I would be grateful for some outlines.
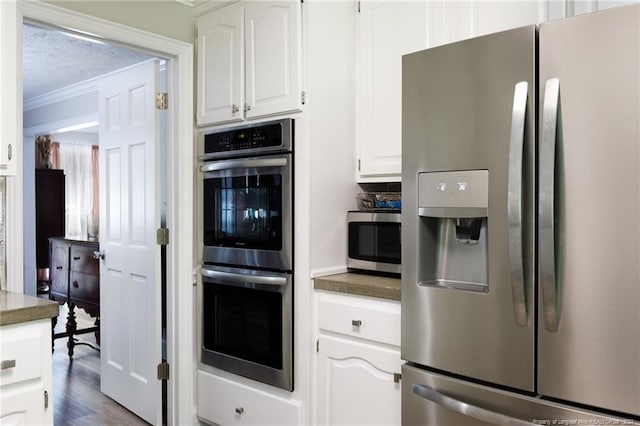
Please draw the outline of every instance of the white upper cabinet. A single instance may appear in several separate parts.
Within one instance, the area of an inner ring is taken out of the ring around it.
[[[18,64],[22,62],[18,59],[18,39],[17,10],[16,1],[4,0],[0,2],[0,52],[2,52],[0,59],[0,106],[0,175],[11,176],[15,175],[16,171],[17,156],[18,124],[22,122],[21,112],[18,116],[18,106],[17,102],[22,93],[18,93]]]
[[[402,107],[401,96],[401,59],[404,54],[476,36],[564,17],[568,6],[564,3],[551,0],[535,0],[523,2],[486,1],[482,0],[412,1],[358,1],[357,26],[357,52],[358,58],[356,115],[357,177],[358,182],[392,182],[401,180],[401,159],[402,155],[401,130]]]
[[[244,8],[239,2],[198,18],[197,27],[197,125],[224,122],[240,121],[244,119],[243,105],[244,101]]]
[[[246,68],[245,76],[247,111],[248,118],[270,115],[281,112],[296,111],[301,108],[301,76],[300,21],[300,2],[291,1],[278,3],[262,2],[253,2],[245,11],[246,32],[246,50],[245,54]]]
[[[302,105],[301,62],[301,2],[292,0],[280,2],[239,2],[208,13],[198,18],[196,23],[197,31],[197,125],[210,125],[299,111]]]
[[[401,87],[402,55],[411,52],[427,48],[427,2],[403,2],[393,1],[385,2],[361,1],[357,18],[357,51],[358,57],[356,129],[358,172],[358,181],[363,182],[390,181],[399,181],[401,177]]]

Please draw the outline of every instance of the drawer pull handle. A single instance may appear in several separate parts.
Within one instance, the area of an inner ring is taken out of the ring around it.
[[[64,268],[61,266],[57,266],[56,268],[57,270],[61,270]]]
[[[80,257],[78,256],[74,256],[73,259],[76,260],[80,260]]]
[[[3,370],[14,368],[16,365],[16,360],[14,359],[10,360],[3,360],[0,364],[0,369]]]
[[[240,407],[239,407],[235,409],[235,412],[239,415],[243,414],[244,410],[244,408]]]
[[[360,327],[362,325],[362,321],[360,320],[352,320],[351,324],[352,324],[353,327]]]
[[[78,288],[79,286],[78,282],[77,281],[73,281],[72,284],[74,288]]]

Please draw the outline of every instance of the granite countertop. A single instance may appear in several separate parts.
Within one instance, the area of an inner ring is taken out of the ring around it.
[[[0,326],[13,324],[54,317],[58,315],[58,303],[50,300],[8,291],[4,290],[0,290]]]
[[[380,298],[401,301],[401,278],[396,278],[384,277],[365,274],[353,273],[343,273],[341,274],[333,275],[314,278],[314,288],[318,289]]]

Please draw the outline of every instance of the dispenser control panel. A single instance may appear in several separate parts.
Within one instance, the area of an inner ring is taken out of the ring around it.
[[[467,170],[465,171],[428,172],[419,173],[418,184],[418,207],[420,216],[449,217],[486,217],[488,208],[489,170]]]

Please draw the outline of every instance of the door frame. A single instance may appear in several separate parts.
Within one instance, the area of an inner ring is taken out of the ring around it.
[[[168,424],[193,424],[196,418],[193,390],[194,364],[193,333],[178,330],[193,330],[194,323],[193,318],[194,295],[193,286],[179,283],[195,283],[193,256],[193,175],[194,171],[193,134],[193,44],[188,43],[45,3],[21,1],[18,5],[18,30],[17,52],[20,59],[22,48],[21,39],[23,19],[38,21],[55,26],[89,34],[109,41],[143,49],[149,53],[167,58],[168,86],[174,105],[169,110],[167,146],[167,218],[166,225],[172,235],[167,248],[167,361],[171,366],[171,376],[168,382]],[[7,242],[15,249],[11,261],[21,266],[23,225],[21,218],[23,206],[20,200],[11,211],[17,228],[14,235],[19,236]],[[15,188],[22,189],[22,164],[18,161]],[[17,60],[16,64],[19,88],[22,87],[22,60]],[[23,140],[22,120],[18,120],[16,133],[18,142]],[[18,95],[14,102],[18,111],[22,110],[22,91],[18,89]]]

